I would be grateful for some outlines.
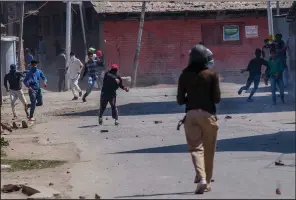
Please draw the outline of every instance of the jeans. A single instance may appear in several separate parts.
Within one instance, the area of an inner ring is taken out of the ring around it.
[[[86,91],[85,96],[88,96],[91,92],[97,80],[97,76],[92,76],[94,77],[88,77],[88,85]]]
[[[31,104],[27,106],[31,107],[30,108],[30,113],[29,117],[32,118],[34,115],[34,113],[36,106],[42,106],[43,104],[43,99],[41,89],[37,89],[35,90],[29,90],[29,95]]]
[[[289,73],[288,68],[285,68],[283,72],[283,79],[284,87],[287,87],[289,83]]]
[[[272,98],[273,103],[276,104],[276,87],[277,85],[280,91],[280,95],[283,101],[284,97],[284,86],[282,76],[279,77],[271,76],[270,79],[271,86]]]
[[[248,78],[246,85],[240,88],[240,91],[247,90],[248,90],[253,82],[254,82],[254,87],[251,92],[249,98],[250,98],[254,95],[258,88],[260,82],[261,74],[255,74],[257,75],[253,75]]]

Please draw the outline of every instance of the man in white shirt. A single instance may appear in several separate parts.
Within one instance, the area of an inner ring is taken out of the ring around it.
[[[72,90],[74,97],[72,100],[78,100],[77,90],[79,93],[80,98],[82,95],[82,91],[79,86],[78,83],[78,79],[79,81],[81,71],[83,67],[83,65],[79,59],[75,57],[75,55],[72,51],[70,54],[70,59],[68,64],[67,65],[67,70],[69,74],[70,84],[70,86]]]

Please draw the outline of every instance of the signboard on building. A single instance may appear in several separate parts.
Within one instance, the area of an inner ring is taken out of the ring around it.
[[[258,36],[258,26],[245,26],[245,30],[246,38],[257,38]]]
[[[240,40],[239,33],[239,26],[237,25],[226,25],[228,26],[223,26],[223,41],[236,41]]]

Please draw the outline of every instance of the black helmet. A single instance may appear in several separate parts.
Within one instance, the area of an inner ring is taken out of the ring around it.
[[[189,57],[189,63],[192,64],[194,63],[198,64],[202,64],[206,65],[208,63],[209,59],[209,53],[208,49],[203,45],[199,44],[197,45],[196,45],[191,49]]]

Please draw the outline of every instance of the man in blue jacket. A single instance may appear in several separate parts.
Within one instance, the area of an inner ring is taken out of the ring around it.
[[[38,69],[37,70],[37,66],[38,62],[34,60],[31,61],[31,66],[24,80],[24,84],[29,90],[29,95],[31,104],[28,105],[28,107],[30,107],[29,121],[35,121],[34,117],[34,113],[36,106],[42,106],[43,104],[43,100],[40,85],[40,79],[42,79],[44,83],[44,87],[47,87],[47,80],[42,71]]]

